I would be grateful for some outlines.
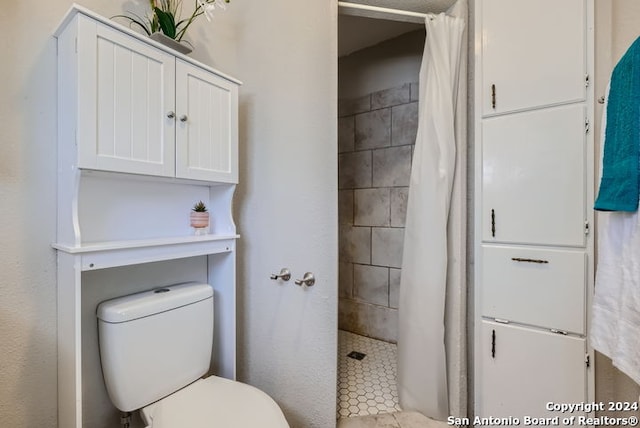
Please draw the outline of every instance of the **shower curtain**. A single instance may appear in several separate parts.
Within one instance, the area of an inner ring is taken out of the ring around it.
[[[415,410],[435,419],[444,420],[450,415],[466,417],[467,378],[466,373],[466,103],[466,34],[467,0],[459,0],[446,14],[433,15],[426,19],[426,38],[419,83],[419,125],[413,158],[407,211],[399,303],[398,368],[398,389],[401,407],[405,410]]]

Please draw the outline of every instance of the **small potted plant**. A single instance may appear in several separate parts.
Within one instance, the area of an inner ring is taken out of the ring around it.
[[[203,201],[198,201],[194,206],[190,215],[190,225],[195,229],[196,235],[206,234],[208,231],[210,220],[209,213],[206,206]]]
[[[149,0],[150,12],[147,16],[143,17],[129,11],[126,15],[117,15],[112,18],[123,18],[129,20],[130,24],[137,26],[143,30],[149,37],[184,54],[191,52],[191,47],[181,44],[188,28],[199,16],[204,15],[209,22],[213,17],[213,13],[216,8],[225,9],[230,0],[196,0],[192,13],[186,18],[180,19],[180,14],[182,10],[182,0]]]

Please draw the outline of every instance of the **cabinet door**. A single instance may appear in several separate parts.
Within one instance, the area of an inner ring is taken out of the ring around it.
[[[237,165],[238,160],[237,144],[238,134],[237,102],[238,92],[237,85],[196,66],[177,60],[176,69],[176,111],[177,115],[176,148],[176,177],[233,183],[238,182]]]
[[[556,250],[517,246],[482,245],[482,259],[481,316],[503,319],[525,324],[557,329],[585,335],[585,317],[587,257],[584,250]]]
[[[586,197],[585,170],[585,114],[583,105],[570,105],[485,119],[482,124],[482,195],[483,241],[488,242],[504,242],[526,244],[583,246]]]
[[[93,169],[166,176],[173,176],[175,167],[175,120],[169,117],[175,106],[175,89],[174,85],[175,65],[174,57],[106,26],[85,18],[80,27],[78,42],[78,87],[79,91],[78,132],[79,167]]]
[[[525,109],[540,106],[584,100],[586,95],[585,87],[586,65],[586,9],[585,0],[482,0],[481,5],[482,35],[482,111],[484,115]],[[494,96],[495,91],[495,106],[492,101]]]
[[[586,366],[585,362],[586,346],[584,339],[538,330],[506,325],[483,320],[480,341],[481,354],[479,362],[481,373],[478,398],[478,415],[482,417],[520,417],[520,426],[524,425],[522,418],[526,416],[539,417],[563,416],[556,412],[545,411],[546,402],[575,403],[587,402]]]

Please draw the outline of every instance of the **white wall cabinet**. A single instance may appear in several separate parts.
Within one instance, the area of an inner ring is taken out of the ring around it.
[[[178,121],[176,132],[176,177],[219,182],[237,182],[238,178],[238,116],[238,84],[215,75],[199,67],[196,67],[179,58],[176,62],[176,117]]]
[[[484,317],[507,320],[516,320],[521,323],[549,329],[556,329],[582,335],[586,334],[585,318],[587,270],[587,254],[582,250],[576,250],[540,248],[532,246],[482,245],[483,264],[481,296],[482,306],[481,310]]]
[[[482,69],[482,112],[486,115],[509,112],[533,107],[580,101],[585,101],[585,79],[588,72],[585,52],[587,0],[569,0],[558,2],[554,0],[485,0],[477,11],[483,22],[481,38],[483,56]]]
[[[583,103],[498,116],[485,119],[482,123],[482,189],[483,241],[488,242],[500,242],[550,245],[583,246],[585,241],[586,187],[585,162],[586,138],[585,127],[586,113]]]
[[[477,82],[481,89],[482,101],[479,106],[484,116],[550,105],[582,101],[586,100],[585,81],[587,74],[586,40],[587,30],[587,0],[535,0],[485,0],[480,3],[476,13],[482,23],[482,29],[477,34],[482,49],[481,78]]]
[[[221,76],[198,64],[181,59],[109,25],[81,15],[77,20],[77,54],[69,59],[71,67],[77,68],[78,103],[77,116],[78,168],[234,183],[237,179],[237,81]]]
[[[201,257],[197,276],[206,278],[214,290],[214,333],[216,337],[211,366],[212,373],[235,379],[236,349],[236,323],[235,252],[237,236],[231,208],[238,175],[238,81],[74,4],[55,34],[58,44],[58,185],[57,239],[53,245],[58,251],[58,423],[60,427],[79,428],[83,426],[83,371],[96,366],[95,360],[83,365],[83,332],[95,330],[95,325],[82,323],[82,314],[88,311],[82,307],[83,282],[89,282],[90,271],[140,265],[138,270],[154,279],[152,262]],[[196,237],[189,226],[189,211],[197,200],[206,202],[211,216],[210,234]]]
[[[585,360],[586,346],[584,338],[557,335],[552,332],[502,324],[489,321],[482,321],[481,332],[481,353],[486,356],[481,359],[482,380],[479,384],[478,394],[483,397],[478,410],[480,415],[486,417],[520,417],[520,426],[524,425],[523,416],[541,418],[558,416],[563,417],[560,413],[547,411],[545,407],[547,403],[581,403],[587,392],[587,373],[585,369]]]
[[[476,0],[476,12],[475,143],[475,291],[475,414],[481,417],[515,417],[522,426],[524,416],[537,417],[563,416],[544,409],[547,402],[572,403],[594,401],[593,353],[588,344],[588,316],[594,280],[593,255],[593,136],[591,130],[594,96],[590,78],[593,74],[593,0],[541,1],[515,0]]]

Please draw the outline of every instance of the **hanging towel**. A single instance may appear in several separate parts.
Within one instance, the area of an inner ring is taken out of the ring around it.
[[[597,212],[598,226],[598,257],[590,334],[591,346],[611,359],[612,364],[640,385],[640,310],[640,217],[638,211],[634,212]],[[608,118],[608,112],[605,105],[602,122],[603,134]]]
[[[640,41],[640,36],[631,46],[615,67],[611,77],[609,97],[606,109],[608,120],[605,133],[604,144],[604,157],[602,167],[602,176],[598,195],[594,208],[601,211],[637,211],[640,192]]]

